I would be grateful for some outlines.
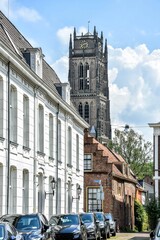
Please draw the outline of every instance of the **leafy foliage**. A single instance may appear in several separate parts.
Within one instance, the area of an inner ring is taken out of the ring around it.
[[[143,229],[143,224],[145,216],[145,212],[143,207],[141,203],[135,200],[134,208],[135,210],[135,225],[139,232],[141,232]]]
[[[144,176],[148,176],[152,177],[153,173],[152,150],[152,143],[144,140],[142,136],[137,133],[132,129],[129,129],[127,132],[116,129],[115,132],[115,137],[111,140],[109,141],[108,146],[111,149],[122,156],[126,162],[130,165],[130,167],[136,176],[140,179],[144,178]]]
[[[160,202],[157,202],[156,199],[151,199],[153,200],[149,201],[146,207],[146,211],[148,215],[148,219],[150,228],[151,230],[155,229],[158,219],[159,217],[160,219]]]

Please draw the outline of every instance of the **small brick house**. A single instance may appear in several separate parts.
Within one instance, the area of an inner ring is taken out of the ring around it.
[[[96,139],[88,134],[88,130],[85,130],[84,141],[84,211],[102,211],[106,213],[111,212],[117,221],[117,227],[121,229],[125,227],[132,229],[134,228],[134,202],[135,198],[137,181],[136,178],[125,161],[120,155],[116,154],[105,146],[97,141]]]

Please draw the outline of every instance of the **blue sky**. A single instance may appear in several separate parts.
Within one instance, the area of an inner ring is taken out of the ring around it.
[[[110,92],[112,129],[118,128],[122,130],[125,124],[129,124],[133,129],[143,135],[146,140],[152,141],[153,130],[147,124],[160,121],[160,30],[160,0],[61,0],[57,1],[51,0],[0,0],[0,9],[27,39],[35,47],[41,47],[46,60],[53,68],[63,82],[67,81],[68,69],[68,46],[70,33],[73,33],[73,28],[76,27],[77,32],[81,34],[87,32],[89,20],[89,30],[92,34],[95,25],[99,36],[103,30],[103,36],[108,40],[109,66],[109,82]]]

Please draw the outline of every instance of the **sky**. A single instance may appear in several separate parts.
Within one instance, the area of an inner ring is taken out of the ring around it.
[[[148,123],[155,123],[160,122],[160,13],[160,0],[61,0],[57,1],[53,0],[0,0],[0,9],[10,20],[29,42],[35,47],[41,47],[46,60],[53,68],[62,82],[68,82],[68,55],[69,37],[75,26],[77,34],[85,33],[89,30],[92,34],[95,25],[99,36],[103,31],[103,37],[108,41],[108,66],[111,116],[112,132],[116,129],[123,130],[126,124],[143,136],[144,140],[152,142],[153,137],[153,129],[149,127]]]

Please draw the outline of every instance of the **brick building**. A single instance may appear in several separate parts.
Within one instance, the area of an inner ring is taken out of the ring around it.
[[[89,135],[87,130],[85,130],[84,143],[84,211],[96,211],[111,212],[117,220],[117,224],[120,229],[125,226],[133,229],[134,223],[134,202],[135,198],[137,181],[131,170],[130,170],[128,165],[122,157],[116,154],[100,143],[94,138]]]

